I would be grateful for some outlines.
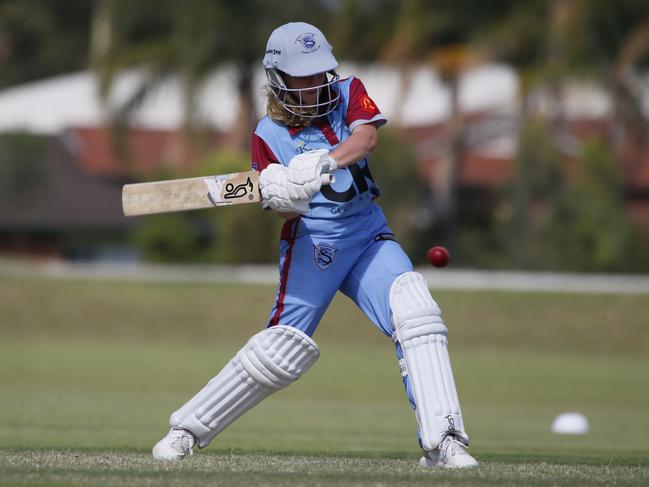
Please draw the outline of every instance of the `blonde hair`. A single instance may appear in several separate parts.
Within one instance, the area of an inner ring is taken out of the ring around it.
[[[269,117],[274,121],[285,125],[289,127],[298,128],[304,128],[311,125],[312,119],[294,114],[286,110],[276,95],[268,85],[266,88],[266,102],[267,100],[266,110]],[[286,97],[293,97],[289,93]]]

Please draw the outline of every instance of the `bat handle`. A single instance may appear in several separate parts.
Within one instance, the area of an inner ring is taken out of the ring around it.
[[[327,185],[331,184],[335,182],[335,177],[333,174],[329,173],[324,173],[320,175],[322,185]]]

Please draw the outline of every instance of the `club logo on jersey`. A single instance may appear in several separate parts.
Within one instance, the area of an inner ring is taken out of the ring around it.
[[[320,47],[316,40],[316,34],[308,32],[302,34],[298,36],[295,42],[303,47],[304,49],[301,53],[311,53],[317,51]]]
[[[317,265],[323,270],[327,269],[332,263],[335,257],[337,250],[331,247],[319,245],[314,245],[314,258]]]

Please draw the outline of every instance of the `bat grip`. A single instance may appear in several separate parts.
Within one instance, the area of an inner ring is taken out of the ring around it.
[[[327,185],[331,184],[335,182],[335,177],[333,174],[329,173],[324,173],[320,175],[322,185]]]

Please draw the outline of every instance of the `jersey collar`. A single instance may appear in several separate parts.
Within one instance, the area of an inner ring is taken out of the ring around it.
[[[322,130],[322,128],[329,125],[329,119],[325,116],[321,117],[313,120],[310,126],[304,127],[288,127],[288,131],[291,136],[294,136],[302,131],[307,128],[312,126]]]

